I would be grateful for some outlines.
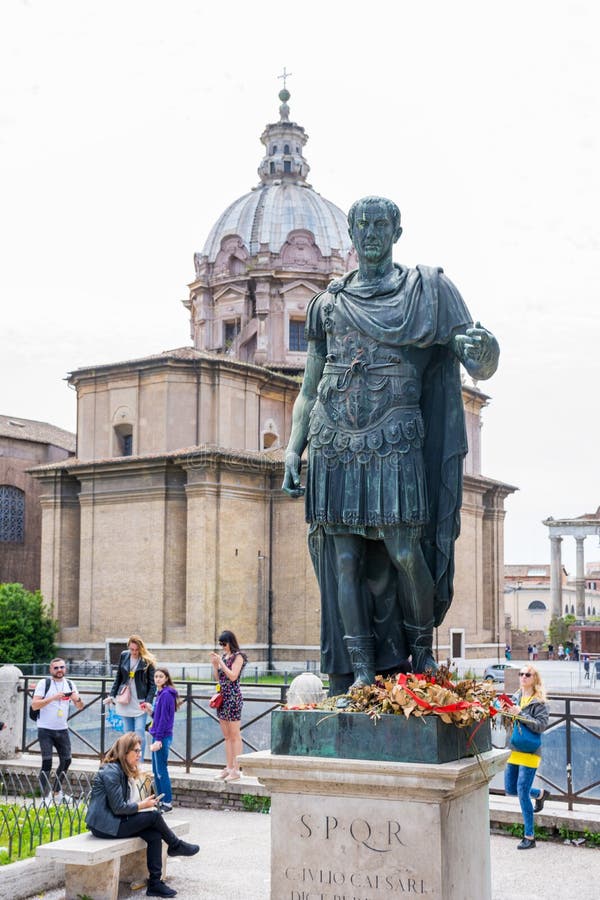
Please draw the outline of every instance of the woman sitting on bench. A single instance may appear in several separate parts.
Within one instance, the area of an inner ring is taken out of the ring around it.
[[[162,870],[162,841],[168,844],[168,856],[192,856],[199,852],[199,845],[186,843],[170,830],[158,808],[160,797],[150,796],[140,801],[136,781],[140,774],[139,763],[142,751],[139,734],[128,732],[117,739],[104,758],[104,763],[94,778],[86,823],[93,835],[102,838],[119,838],[137,836],[147,842],[147,861],[149,876],[146,895],[153,897],[174,897],[177,891],[169,887],[161,880]]]

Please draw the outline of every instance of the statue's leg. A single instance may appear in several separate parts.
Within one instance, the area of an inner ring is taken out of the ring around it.
[[[400,585],[399,594],[405,632],[410,646],[413,672],[422,672],[426,669],[436,669],[437,665],[433,655],[433,635],[434,617],[433,612],[434,590],[434,582],[421,548],[421,529],[399,526],[385,536],[384,540],[390,557],[400,576]]]
[[[364,566],[365,540],[358,535],[343,534],[334,536],[338,577],[338,605],[345,632],[344,637],[352,665],[354,680],[352,687],[372,684],[375,677],[375,642],[372,632],[372,611],[366,597],[364,587]]]
[[[337,534],[333,536],[338,574],[338,604],[346,635],[352,635],[371,634],[371,618],[370,611],[364,603],[363,592],[365,542],[361,536],[351,534]]]

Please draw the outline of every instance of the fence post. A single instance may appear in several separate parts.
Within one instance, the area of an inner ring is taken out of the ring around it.
[[[6,724],[0,734],[0,759],[7,759],[14,757],[20,746],[20,735],[23,716],[24,693],[18,690],[19,680],[22,676],[21,670],[14,665],[5,665],[0,668],[0,720]]]

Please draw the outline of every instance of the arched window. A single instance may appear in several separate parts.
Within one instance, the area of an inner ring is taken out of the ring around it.
[[[123,423],[115,426],[115,435],[116,439],[115,444],[115,456],[129,456],[133,455],[133,431],[131,423]]]
[[[24,543],[25,492],[16,487],[10,485],[0,485],[0,542],[13,542]]]
[[[535,611],[542,611],[547,609],[546,604],[539,600],[534,600],[528,605],[528,610]]]
[[[271,155],[275,155],[277,152],[277,145],[273,145],[271,149]]]
[[[289,144],[285,144],[284,147],[284,154],[290,154],[290,148]]]
[[[569,608],[568,604],[565,604],[565,606],[564,610],[565,614],[568,614],[569,612]]]
[[[570,609],[571,614],[575,614],[575,608],[573,604],[571,606],[571,611]]]

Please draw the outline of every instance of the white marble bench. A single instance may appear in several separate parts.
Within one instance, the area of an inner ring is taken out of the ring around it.
[[[146,861],[146,844],[140,837],[105,839],[96,837],[88,832],[38,846],[35,856],[65,864],[65,900],[74,900],[83,895],[99,900],[117,900],[120,880],[130,882],[132,888],[143,886],[148,876]],[[179,836],[189,833],[189,822],[168,818],[169,827]],[[167,846],[163,841],[163,855],[162,878],[166,876]]]

